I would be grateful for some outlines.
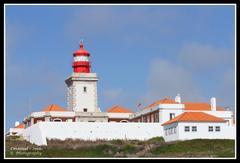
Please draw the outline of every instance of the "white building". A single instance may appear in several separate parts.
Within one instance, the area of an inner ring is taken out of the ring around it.
[[[228,126],[227,121],[222,118],[217,117],[203,112],[184,112],[176,117],[162,124],[164,128],[164,137],[165,141],[187,140],[192,139],[234,139],[235,133],[235,128],[232,126]]]
[[[10,128],[9,133],[8,131],[8,135],[13,136],[21,136],[23,133],[25,127],[23,123],[19,124],[19,123],[17,120],[15,123],[15,127],[14,128]]]
[[[175,99],[175,100],[167,98],[165,98],[155,102],[139,111],[131,115],[130,116],[131,121],[136,122],[143,122],[152,123],[157,122],[161,124],[162,124],[171,119],[185,112],[202,112],[222,118],[227,121],[227,125],[233,126],[234,124],[234,119],[233,112],[225,109],[216,105],[216,98],[212,98],[210,99],[210,103],[198,102],[181,102],[179,93]]]
[[[107,111],[108,119],[109,117],[108,121],[111,122],[129,122],[130,120],[130,115],[134,114],[133,113],[131,110],[118,105],[117,106],[113,106],[113,107],[108,109]]]

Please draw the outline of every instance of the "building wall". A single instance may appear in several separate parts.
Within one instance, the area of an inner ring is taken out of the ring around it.
[[[87,112],[96,112],[97,104],[96,89],[96,82],[91,81],[85,82],[76,81],[75,91],[76,91],[75,99],[76,101],[76,105],[74,109],[75,111],[79,111],[83,112],[85,107],[86,109],[87,107]],[[84,92],[83,89],[85,87],[87,88],[87,92]]]
[[[30,142],[31,143],[38,145],[46,145],[47,143],[46,136],[42,134],[44,134],[44,133],[41,127],[43,127],[39,124],[46,123],[58,123],[56,122],[40,122],[38,123],[33,125],[27,128],[25,128],[22,134],[22,135],[25,140]]]
[[[231,126],[229,126],[225,123],[218,123],[200,122],[202,123],[196,122],[180,122],[178,123],[173,124],[165,126],[164,125],[164,130],[174,126],[177,126],[177,133],[175,133],[168,135],[164,134],[165,141],[183,140],[198,139],[235,139],[235,127]],[[190,131],[189,132],[185,132],[185,126],[189,126]],[[209,126],[213,126],[213,132],[209,132],[208,129]],[[192,126],[196,126],[197,127],[197,131],[193,132],[192,130]],[[220,126],[220,131],[215,131],[215,126]]]
[[[76,122],[108,122],[108,118],[106,117],[95,117],[91,116],[93,117],[90,116],[88,117],[76,117]]]
[[[104,139],[108,140],[115,139],[135,139],[139,140],[150,139],[150,138],[163,135],[161,127],[158,123],[113,123],[105,122],[99,123],[77,122],[40,122],[33,125],[25,130],[24,131],[24,138],[29,141],[38,145],[47,145],[46,138],[51,139],[59,139],[63,140],[68,138],[88,140]]]
[[[110,118],[109,117],[108,122],[129,122],[129,119],[125,118]]]
[[[211,115],[221,118],[226,119],[224,120],[229,120],[229,125],[231,126],[235,125],[233,123],[233,112],[231,111],[202,111],[204,112]]]
[[[128,123],[129,119],[129,116],[133,113],[115,113],[107,112],[108,120],[108,122],[116,122],[127,121]]]
[[[78,111],[83,112],[85,107],[87,110],[89,112],[99,112],[100,110],[98,107],[97,100],[98,102],[97,95],[97,83],[98,79],[96,73],[74,73],[64,82],[66,82],[68,89],[68,96],[67,98],[68,110],[73,111]],[[84,91],[84,87],[86,87],[86,92]]]
[[[141,122],[154,123],[158,123],[159,121],[159,112],[157,109],[156,111],[148,112],[130,120],[132,122]]]
[[[9,133],[10,135],[14,135],[18,136],[22,135],[22,134],[24,130],[23,128],[10,128]]]
[[[163,136],[165,140],[165,141],[169,142],[167,141],[173,141],[178,140],[179,136],[179,131],[178,124],[176,123],[174,123],[163,127],[164,132],[164,136]]]
[[[129,119],[129,116],[134,113],[115,113],[107,112],[108,117],[111,118],[125,118]]]
[[[175,113],[175,117],[183,113],[185,111],[181,109],[168,108],[170,109],[159,109],[159,121],[161,124],[166,122],[170,120],[170,113]]]

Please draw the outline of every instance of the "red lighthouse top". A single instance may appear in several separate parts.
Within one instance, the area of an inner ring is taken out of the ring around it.
[[[77,73],[90,73],[90,70],[91,66],[89,60],[90,53],[86,50],[84,49],[83,44],[84,43],[80,42],[80,49],[76,51],[73,53],[74,59],[74,61],[72,65],[73,69],[74,72]]]
[[[90,56],[90,53],[86,50],[84,48],[82,40],[80,43],[80,49],[74,52],[73,55],[76,56]]]

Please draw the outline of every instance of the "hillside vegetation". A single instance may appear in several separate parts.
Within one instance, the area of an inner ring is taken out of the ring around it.
[[[209,139],[199,139],[166,143],[162,137],[157,137],[150,139],[146,141],[132,140],[116,140],[106,141],[102,140],[92,141],[75,140],[69,139],[64,141],[58,140],[48,140],[48,146],[37,146],[25,141],[18,137],[6,137],[6,158],[13,157],[80,157],[78,158],[85,157],[91,158],[94,157],[110,157],[115,158],[128,157],[132,158],[139,157],[170,158],[173,157],[235,157],[235,144],[234,140],[230,140],[226,139],[225,140]]]

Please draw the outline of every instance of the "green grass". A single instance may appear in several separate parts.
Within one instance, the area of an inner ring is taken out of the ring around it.
[[[48,157],[110,157],[111,155],[106,152],[109,150],[113,150],[115,149],[111,146],[106,144],[102,145],[98,145],[93,147],[86,148],[72,149],[64,150],[66,149],[52,149],[54,148],[48,149],[43,151],[43,156]]]
[[[121,151],[125,153],[126,154],[132,154],[137,152],[137,149],[135,145],[131,144],[125,144],[122,149]]]
[[[10,137],[6,139],[6,157],[46,157],[44,158],[53,157],[85,157],[89,158],[100,157],[221,157],[234,157],[235,153],[235,144],[234,140],[227,140],[229,139],[221,140],[199,139],[166,143],[162,137],[156,137],[145,141],[133,140],[113,140],[109,141],[101,140],[94,141],[74,140],[64,140],[66,141],[54,140],[48,141],[48,146],[43,146],[41,147],[34,145],[22,140],[18,137]],[[13,148],[26,148],[27,146],[28,150],[26,151],[10,150]]]
[[[180,141],[173,143],[169,144],[165,144],[153,150],[152,153],[155,155],[169,156],[174,155],[172,156],[191,157],[195,156],[202,157],[234,157],[234,140],[227,140],[207,139],[196,139],[194,140]]]

